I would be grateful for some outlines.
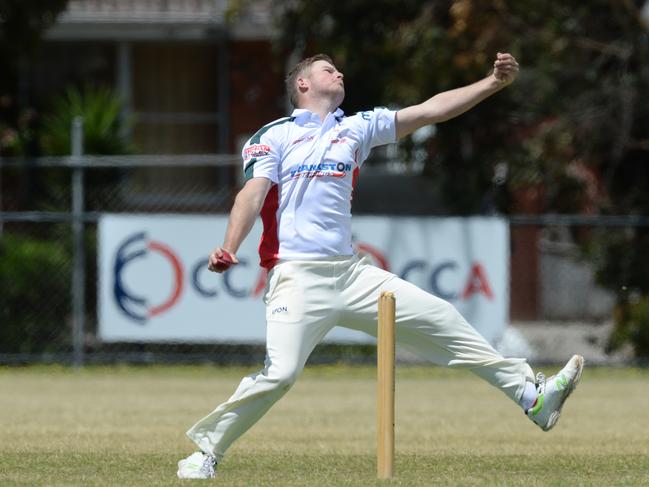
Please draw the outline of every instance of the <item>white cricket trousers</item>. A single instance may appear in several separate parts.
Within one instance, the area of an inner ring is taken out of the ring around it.
[[[525,359],[506,359],[493,349],[486,341],[459,313],[451,304],[386,271],[371,265],[369,258],[353,256],[311,261],[284,261],[275,266],[269,273],[265,295],[267,327],[267,354],[263,370],[244,378],[232,396],[208,415],[196,423],[186,434],[204,453],[212,454],[219,462],[229,446],[266,413],[273,404],[287,392],[297,379],[313,349],[333,327],[338,325],[365,332],[374,337],[377,333],[378,296],[384,291],[393,292],[396,298],[396,339],[399,346],[414,353],[421,358],[440,365],[467,368],[518,402],[522,394],[526,381],[534,381],[533,373]]]

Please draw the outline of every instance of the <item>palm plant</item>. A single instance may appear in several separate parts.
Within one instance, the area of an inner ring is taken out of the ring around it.
[[[66,155],[70,153],[71,128],[73,119],[78,116],[82,117],[84,122],[84,153],[108,155],[125,154],[134,152],[134,148],[124,135],[134,122],[133,117],[128,118],[122,117],[124,103],[111,89],[104,87],[96,87],[88,85],[81,89],[71,87],[53,101],[50,113],[44,116],[41,137],[43,152],[48,155]]]

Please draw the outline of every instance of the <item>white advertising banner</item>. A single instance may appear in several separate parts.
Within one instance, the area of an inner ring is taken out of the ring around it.
[[[180,342],[265,343],[265,315],[262,297],[265,284],[265,271],[258,266],[257,248],[261,234],[261,222],[257,223],[237,254],[241,263],[221,275],[207,271],[207,255],[222,240],[227,224],[227,216],[123,215],[102,215],[99,222],[99,338],[107,342]],[[370,254],[376,264],[453,303],[474,327],[492,342],[500,336],[508,322],[509,292],[509,229],[506,221],[498,218],[440,218],[354,217],[353,232],[358,251]],[[343,343],[371,343],[374,339],[359,332],[337,327],[326,336],[325,341]]]

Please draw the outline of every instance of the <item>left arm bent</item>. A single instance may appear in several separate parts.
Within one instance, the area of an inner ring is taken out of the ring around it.
[[[493,73],[487,77],[473,84],[440,93],[420,104],[411,106],[398,111],[396,115],[396,130],[397,138],[401,138],[426,125],[442,122],[453,118],[467,111],[485,99],[513,82],[517,75],[519,67],[514,57],[509,54],[498,53]]]

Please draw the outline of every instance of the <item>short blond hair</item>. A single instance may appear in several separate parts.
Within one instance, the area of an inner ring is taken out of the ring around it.
[[[287,94],[293,107],[298,108],[298,98],[299,92],[296,85],[297,78],[302,75],[305,71],[311,67],[311,65],[317,61],[322,60],[334,65],[331,57],[325,54],[316,54],[316,55],[306,58],[301,61],[290,70],[285,81]]]

